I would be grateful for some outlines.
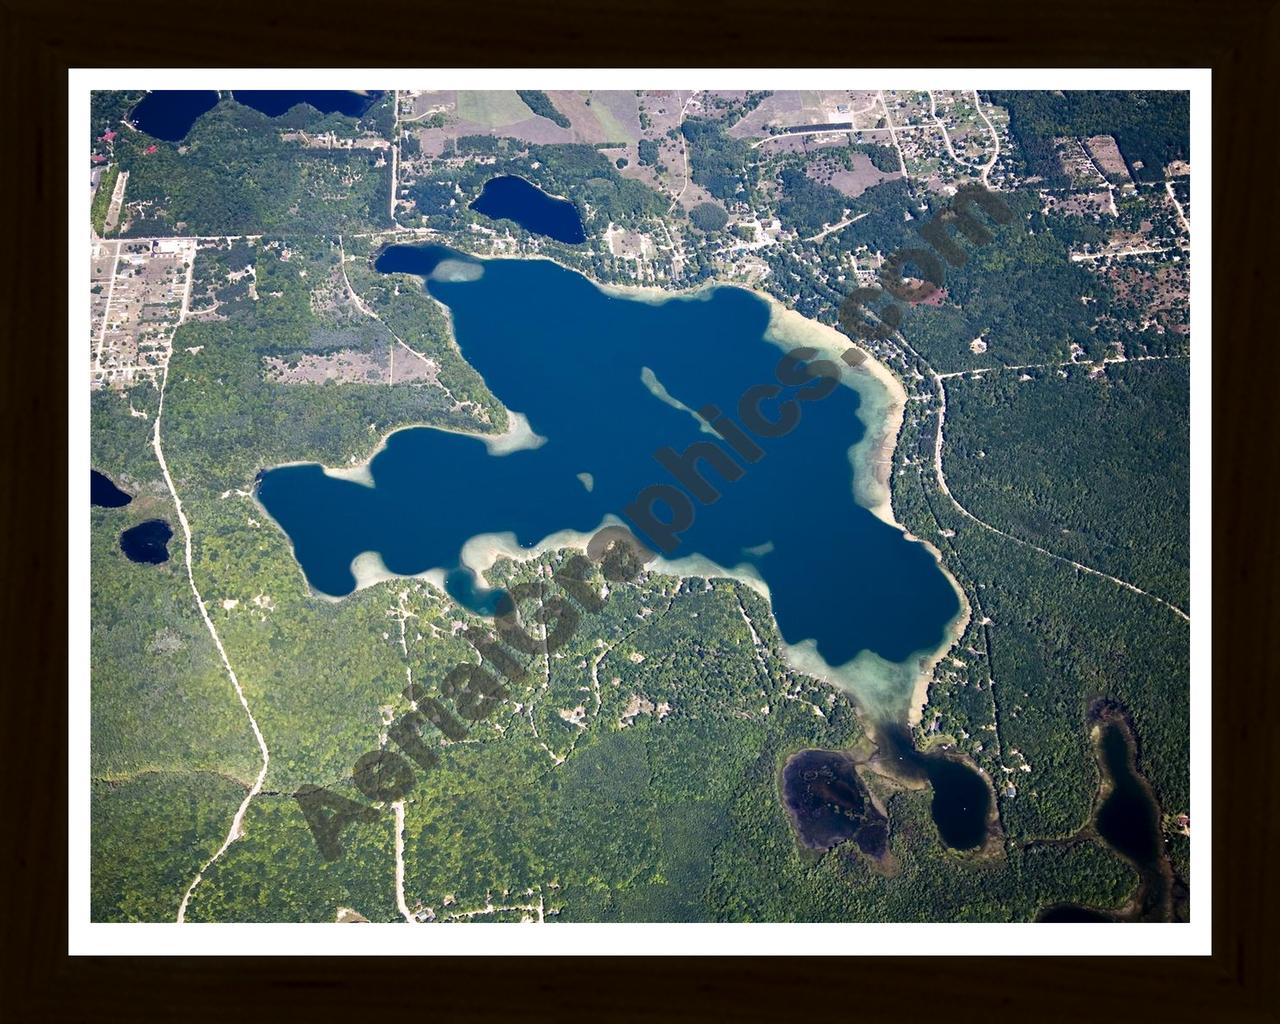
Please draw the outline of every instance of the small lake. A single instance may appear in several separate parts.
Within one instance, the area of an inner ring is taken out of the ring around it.
[[[196,120],[217,105],[219,98],[218,91],[156,90],[148,93],[133,109],[128,116],[128,121],[141,131],[155,138],[172,142],[180,142],[187,134]]]
[[[312,588],[339,597],[357,588],[352,562],[364,552],[377,552],[388,572],[404,576],[442,569],[451,596],[483,615],[483,583],[460,561],[464,544],[479,535],[504,537],[514,549],[529,549],[561,530],[592,534],[609,515],[631,524],[639,536],[675,560],[698,555],[701,576],[721,565],[755,575],[767,584],[776,621],[787,643],[805,643],[831,667],[865,656],[900,668],[883,690],[865,695],[876,714],[901,715],[914,684],[915,658],[938,647],[960,606],[957,594],[929,551],[857,503],[854,490],[856,457],[850,453],[867,431],[859,415],[863,392],[883,397],[883,388],[863,371],[844,370],[847,385],[784,373],[785,348],[769,339],[770,306],[752,291],[722,286],[654,303],[599,288],[582,275],[542,259],[473,260],[437,247],[392,246],[377,259],[378,271],[420,274],[429,293],[447,306],[461,351],[507,408],[523,413],[541,445],[493,455],[480,437],[425,428],[394,431],[370,463],[365,482],[329,473],[316,464],[283,466],[260,473],[256,497],[285,533]],[[712,429],[691,410],[739,412],[744,396],[761,398],[761,416],[775,424],[792,410],[795,427],[783,436],[760,437],[754,461],[729,459]],[[703,505],[674,485],[693,478],[667,468],[695,445],[729,471],[729,480],[702,458],[691,463],[721,497]],[[687,505],[691,519],[680,531],[672,528],[664,494]],[[653,540],[655,528],[674,548]]]
[[[581,218],[575,205],[567,200],[553,197],[519,176],[501,176],[488,180],[479,197],[470,204],[470,208],[490,218],[497,220],[505,219],[513,221],[529,232],[545,236],[567,244],[579,244],[585,241],[585,234]]]
[[[990,790],[984,778],[964,763],[942,755],[929,755],[924,757],[925,769],[934,792],[931,813],[944,843],[957,850],[976,849],[986,840],[991,802]]]
[[[167,545],[174,533],[168,523],[160,518],[143,522],[121,533],[120,538],[120,548],[129,559],[137,563],[148,564],[161,564],[169,560]]]
[[[881,757],[894,772],[908,778],[927,779],[933,791],[931,814],[942,842],[954,850],[969,850],[981,847],[988,837],[988,825],[992,807],[991,791],[985,778],[964,762],[943,752],[922,753],[916,750],[909,732],[902,725],[888,724],[881,727],[878,736]]]
[[[1113,721],[1103,722],[1100,747],[1106,770],[1112,784],[1111,790],[1098,809],[1095,825],[1100,835],[1115,849],[1141,866],[1149,868],[1155,865],[1162,851],[1157,810],[1148,791],[1134,770],[1130,744],[1124,727]]]
[[[128,505],[133,498],[121,489],[106,475],[96,470],[91,470],[91,505],[106,508],[119,508]]]

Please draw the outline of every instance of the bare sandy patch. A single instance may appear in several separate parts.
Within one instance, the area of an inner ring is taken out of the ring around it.
[[[438,382],[439,364],[402,344],[397,341],[392,368],[391,383],[434,383]]]
[[[1126,164],[1114,137],[1109,135],[1099,135],[1085,139],[1084,146],[1091,158],[1105,176],[1110,180],[1118,183],[1129,182],[1130,178]]]
[[[271,381],[290,385],[336,383],[369,383],[385,381],[387,377],[385,353],[345,349],[325,354],[307,353],[288,360],[274,356],[264,357],[264,376]]]
[[[899,171],[885,172],[876,167],[865,153],[858,152],[851,155],[852,169],[836,171],[830,175],[828,182],[831,186],[850,198],[859,196],[866,190],[884,182],[895,179],[901,176]]]

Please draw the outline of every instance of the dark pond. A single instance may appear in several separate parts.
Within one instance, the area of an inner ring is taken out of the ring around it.
[[[123,491],[106,475],[91,469],[91,505],[107,508],[119,508],[129,504],[133,498]]]
[[[793,755],[784,766],[782,782],[783,803],[801,842],[811,849],[828,850],[850,839],[855,839],[860,849],[874,857],[883,854],[887,837],[887,824],[870,800],[849,756],[838,751],[806,750]]]
[[[323,113],[339,113],[354,117],[361,117],[382,93],[374,91],[361,92],[334,90],[303,91],[291,90],[235,90],[232,94],[236,101],[259,111],[271,117],[279,116],[299,104],[306,104]]]
[[[578,244],[585,241],[585,233],[577,208],[569,200],[554,198],[519,176],[501,176],[489,180],[478,198],[471,203],[471,208],[492,219],[510,219],[526,230],[569,244]]]
[[[942,839],[950,847],[961,851],[981,846],[987,835],[987,821],[991,807],[990,792],[986,782],[979,774],[962,762],[937,753],[923,757],[925,769],[934,792],[931,812]]]
[[[1106,770],[1113,784],[1111,791],[1098,809],[1096,824],[1099,833],[1113,848],[1145,868],[1154,865],[1160,856],[1161,850],[1157,812],[1148,791],[1134,771],[1128,738],[1123,727],[1115,722],[1107,722],[1102,725],[1101,750]]]
[[[1123,912],[1121,919],[1131,921],[1154,921],[1185,920],[1186,885],[1174,877],[1164,853],[1159,824],[1159,809],[1151,793],[1136,770],[1134,740],[1122,708],[1108,702],[1092,709],[1091,718],[1100,730],[1096,751],[1105,789],[1110,788],[1097,809],[1093,823],[1099,836],[1112,848],[1136,864],[1140,881],[1136,902]],[[1086,921],[1111,921],[1117,919],[1089,908],[1072,905],[1058,905],[1045,909],[1036,920],[1044,922]]]
[[[172,142],[179,142],[186,136],[196,119],[216,106],[220,96],[217,91],[156,90],[149,92],[133,109],[127,119],[138,129],[155,138]]]
[[[933,791],[931,814],[943,842],[955,850],[967,850],[977,848],[985,842],[988,832],[988,820],[991,810],[991,792],[985,779],[967,764],[944,753],[922,753],[916,750],[907,729],[899,725],[887,725],[881,728],[879,744],[882,758],[891,764],[895,772],[906,777],[927,778]]]
[[[166,545],[172,536],[172,530],[165,520],[156,519],[146,521],[123,532],[120,536],[120,548],[134,562],[148,564],[160,564],[166,562],[170,556]]]

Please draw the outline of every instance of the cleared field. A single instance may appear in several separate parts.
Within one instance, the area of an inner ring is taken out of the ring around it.
[[[793,91],[779,92],[767,97],[753,110],[729,129],[728,134],[736,138],[756,138],[767,135],[770,126],[792,127],[803,125],[818,127],[835,122],[853,122],[858,127],[873,127],[879,115],[875,92],[847,91]]]
[[[601,124],[613,138],[634,141],[639,138],[641,132],[638,115],[639,107],[639,98],[632,93],[618,92],[596,93],[593,98],[593,108]]]
[[[839,170],[832,173],[827,183],[846,196],[855,197],[875,185],[900,177],[898,172],[888,173],[881,171],[873,165],[868,157],[862,153],[854,153],[851,158],[854,167],[849,170]]]
[[[459,119],[492,128],[531,119],[536,115],[520,98],[515,91],[484,90],[480,91],[457,91],[456,112]]]

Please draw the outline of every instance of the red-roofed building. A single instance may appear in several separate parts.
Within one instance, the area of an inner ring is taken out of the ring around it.
[[[158,147],[154,144],[149,146],[144,150],[144,154],[152,154],[157,152]]]

